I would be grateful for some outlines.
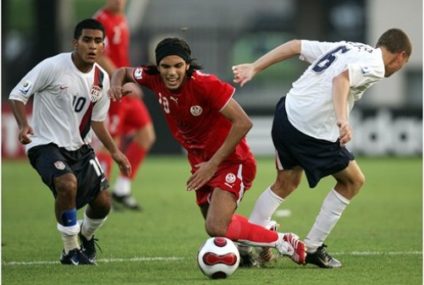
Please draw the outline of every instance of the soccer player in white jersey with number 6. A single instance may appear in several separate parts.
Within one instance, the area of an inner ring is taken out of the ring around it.
[[[104,124],[110,102],[107,93],[109,86],[109,79],[107,74],[95,61],[103,51],[104,27],[95,19],[87,19],[78,23],[74,30],[73,52],[64,53],[45,59],[30,71],[11,92],[9,97],[13,112],[19,126],[19,141],[26,146],[26,151],[31,164],[36,169],[42,180],[51,190],[55,199],[55,212],[58,230],[61,234],[64,246],[60,260],[62,264],[77,265],[95,264],[96,255],[94,233],[105,221],[111,207],[111,202],[107,180],[90,145],[91,139],[91,128],[119,165],[122,172],[128,174],[132,171],[128,160],[118,149]],[[25,109],[25,105],[33,94],[34,96],[32,122],[28,121]],[[77,210],[88,204],[81,226],[77,220]]]
[[[400,29],[390,29],[381,35],[375,48],[361,43],[344,42],[323,42],[303,40],[292,40],[277,47],[252,63],[233,66],[234,81],[242,86],[258,73],[272,65],[298,55],[310,65],[300,78],[295,82],[286,96],[280,99],[276,107],[272,129],[272,139],[276,149],[277,177],[274,183],[263,192],[256,202],[249,221],[262,225],[268,224],[272,215],[289,194],[297,188],[305,171],[310,188],[315,187],[321,178],[330,175],[335,178],[336,184],[326,197],[316,220],[304,241],[307,249],[306,262],[325,268],[334,268],[341,267],[341,262],[329,255],[324,242],[351,200],[359,191],[365,180],[364,175],[352,155],[344,146],[352,139],[352,131],[349,122],[349,113],[355,102],[361,98],[365,90],[384,77],[388,77],[403,67],[410,57],[412,48],[408,36]]]

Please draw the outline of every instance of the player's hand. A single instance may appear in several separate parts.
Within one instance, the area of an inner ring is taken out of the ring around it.
[[[233,66],[232,69],[234,77],[233,82],[236,83],[240,84],[241,88],[242,86],[253,78],[255,74],[255,72],[253,64],[250,63],[246,64],[242,64]]]
[[[121,173],[127,176],[128,176],[131,174],[132,170],[131,165],[127,158],[121,151],[116,151],[118,152],[111,153],[111,155],[114,160],[119,166]]]
[[[203,162],[196,165],[197,169],[190,177],[187,182],[187,191],[196,191],[199,189],[209,181],[213,176],[217,170],[217,166],[216,166],[209,162]]]
[[[113,86],[112,85],[108,91],[108,94],[109,98],[113,101],[120,101],[122,97],[123,96],[124,96],[122,88],[122,86],[116,85]]]
[[[18,138],[20,143],[25,145],[31,142],[32,141],[30,137],[30,136],[34,134],[33,131],[33,129],[29,126],[23,126],[19,131]]]
[[[337,125],[339,129],[339,141],[341,145],[344,145],[348,143],[352,138],[352,130],[350,125],[348,121],[341,121],[343,122],[338,122]]]
[[[123,96],[131,96],[139,98],[143,98],[143,92],[141,88],[135,83],[131,82],[126,82],[122,87],[122,92]]]

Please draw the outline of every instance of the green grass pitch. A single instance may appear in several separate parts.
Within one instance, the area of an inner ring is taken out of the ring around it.
[[[98,265],[94,267],[73,267],[60,265],[58,261],[62,245],[53,214],[53,200],[49,191],[26,161],[2,161],[2,284],[182,284],[283,284],[292,285],[301,284],[316,285],[338,284],[395,284],[422,284],[422,158],[357,158],[366,176],[366,185],[345,211],[340,221],[327,240],[329,252],[343,262],[342,269],[324,270],[310,265],[298,266],[285,257],[265,268],[249,269],[238,269],[228,280],[208,280],[197,267],[196,256],[199,246],[207,239],[199,209],[195,206],[194,194],[186,191],[184,186],[189,174],[188,165],[184,157],[150,157],[146,159],[133,187],[135,195],[145,208],[143,213],[123,212],[112,212],[104,226],[96,233],[103,251],[98,253]],[[315,190],[310,190],[305,182],[283,204],[280,209],[290,210],[291,215],[287,217],[273,217],[281,224],[280,231],[292,231],[304,237],[312,224],[325,196],[334,184],[332,178],[324,178]],[[258,195],[273,181],[275,173],[273,158],[262,158],[258,159],[258,172],[253,188],[246,193],[238,211],[248,216]]]

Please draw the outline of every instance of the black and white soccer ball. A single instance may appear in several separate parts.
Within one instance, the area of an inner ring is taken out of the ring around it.
[[[212,237],[207,240],[202,246],[199,251],[197,261],[198,261],[198,265],[202,272],[208,277],[212,279],[218,279],[227,278],[235,272],[239,265],[240,261],[240,257],[239,252],[237,247],[230,239],[223,237]]]

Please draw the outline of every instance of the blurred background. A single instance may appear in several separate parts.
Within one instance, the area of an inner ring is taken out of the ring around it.
[[[393,27],[402,28],[409,36],[413,45],[413,52],[407,67],[390,78],[382,81],[373,86],[356,105],[351,118],[354,130],[354,138],[348,147],[358,155],[377,156],[422,156],[422,98],[423,4],[421,0],[262,0],[127,0],[127,14],[131,31],[131,59],[134,66],[153,62],[153,51],[157,42],[167,36],[176,36],[185,38],[191,46],[193,55],[208,73],[214,73],[228,82],[232,83],[231,65],[252,61],[269,50],[292,38],[331,41],[343,40],[364,42],[374,46],[379,36],[386,30]],[[72,50],[72,35],[75,24],[83,18],[91,17],[106,2],[102,0],[1,0],[2,32],[2,159],[23,157],[23,150],[17,140],[17,126],[8,106],[7,99],[10,91],[29,70],[43,59],[61,52]],[[270,131],[274,107],[279,98],[289,91],[292,83],[307,66],[296,58],[268,69],[243,88],[237,87],[235,98],[253,119],[254,127],[247,137],[255,155],[273,155],[274,151],[271,140]],[[151,112],[158,139],[150,153],[154,155],[183,153],[171,137],[155,98],[146,90],[145,101]]]

